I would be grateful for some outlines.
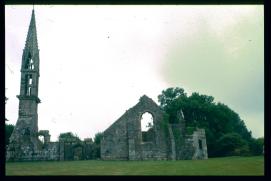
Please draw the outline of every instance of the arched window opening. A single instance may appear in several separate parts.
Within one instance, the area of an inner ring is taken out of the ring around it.
[[[145,142],[152,141],[154,136],[153,123],[153,118],[152,114],[151,114],[147,112],[143,114],[141,118],[141,130],[142,138],[142,142]]]
[[[141,118],[141,131],[148,131],[153,125],[153,118],[151,114],[147,112],[143,114]]]
[[[28,84],[31,85],[32,85],[32,78],[31,76],[28,80]]]
[[[32,75],[31,74],[27,74],[25,77],[25,83],[26,81],[25,86],[25,94],[28,96],[32,95],[31,94],[31,86],[33,83]]]
[[[27,92],[27,96],[31,96],[31,87],[28,87]]]
[[[32,80],[32,75],[26,75],[26,81],[28,85],[32,85],[33,79]]]
[[[32,70],[34,69],[34,64],[33,59],[30,59],[30,64],[29,69]]]

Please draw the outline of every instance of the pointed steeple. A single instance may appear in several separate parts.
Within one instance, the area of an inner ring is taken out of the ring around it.
[[[31,19],[28,31],[25,47],[37,48],[38,47],[37,36],[36,24],[35,17],[35,13],[33,8],[32,12]]]
[[[31,97],[36,100],[37,103],[41,102],[40,101],[38,97],[39,73],[39,53],[37,37],[36,23],[35,18],[35,13],[33,8],[31,18],[27,35],[25,46],[23,52],[21,68],[21,85],[19,99],[23,99],[27,98],[27,99]]]
[[[7,160],[15,160],[19,161],[24,160],[31,160],[35,152],[39,150],[38,129],[38,104],[41,102],[38,96],[39,80],[40,73],[39,72],[39,52],[37,38],[37,34],[34,9],[33,9],[27,36],[25,46],[23,51],[21,69],[20,94],[16,96],[19,100],[19,104],[18,119],[13,132],[10,138],[10,143],[8,149],[7,156]]]

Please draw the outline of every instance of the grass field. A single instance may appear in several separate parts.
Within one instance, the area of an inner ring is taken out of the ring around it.
[[[32,162],[10,162],[6,163],[6,175],[264,175],[264,159],[262,155],[257,157],[232,157],[214,158],[210,158],[207,160],[189,160],[167,161],[104,161],[96,160],[74,161],[54,161]]]

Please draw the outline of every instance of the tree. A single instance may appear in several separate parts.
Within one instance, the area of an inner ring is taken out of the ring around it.
[[[182,88],[177,87],[175,88],[169,88],[165,90],[162,91],[162,94],[158,95],[158,102],[159,102],[162,109],[166,111],[169,115],[169,122],[172,123],[177,123],[177,121],[176,114],[180,107],[180,100],[187,98],[186,94]]]
[[[15,126],[11,124],[5,124],[5,145],[7,146],[9,143],[9,139],[13,131]]]
[[[93,157],[96,158],[96,159],[101,157],[100,155],[100,151],[101,145],[100,147],[102,136],[103,138],[103,133],[99,132],[95,134],[93,147],[94,149],[94,153]]]
[[[247,141],[244,140],[239,134],[235,133],[228,133],[224,135],[217,141],[217,149],[216,154],[220,156],[230,156],[245,155],[249,155],[249,149]]]
[[[256,138],[251,139],[251,142],[250,140],[249,145],[253,155],[261,155],[263,154],[264,142],[264,138],[263,137],[259,138],[255,139]]]
[[[185,94],[184,89],[177,87],[173,88],[169,88],[165,90],[163,90],[161,95],[158,96],[158,100],[162,108],[164,108],[168,106],[168,107],[176,100],[180,97],[186,97],[186,92]]]
[[[97,134],[96,132],[94,139],[94,143],[99,145],[101,141],[103,134],[104,133],[99,132]]]
[[[67,132],[65,133],[61,133],[58,138],[59,140],[62,139],[75,139],[77,141],[81,141],[79,137],[75,134],[74,134],[71,132]]]
[[[222,103],[214,103],[214,97],[207,95],[202,95],[194,91],[189,97],[182,88],[169,88],[162,91],[162,93],[158,96],[158,100],[162,109],[169,115],[169,123],[177,123],[178,121],[176,116],[178,111],[182,109],[186,123],[186,127],[195,127],[204,128],[206,133],[208,152],[209,157],[221,156],[222,152],[217,152],[218,140],[224,136],[228,134],[234,133],[238,133],[242,140],[244,140],[248,146],[252,139],[251,132],[247,128],[243,120],[241,120],[238,114],[231,109],[226,105]],[[247,146],[244,146],[242,154],[247,147]],[[249,150],[251,151],[251,146],[249,146]],[[224,153],[227,154],[232,154],[230,153]]]

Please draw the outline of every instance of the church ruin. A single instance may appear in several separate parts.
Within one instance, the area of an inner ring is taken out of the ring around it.
[[[205,133],[204,129],[195,129],[192,133],[188,133],[185,127],[185,122],[183,114],[181,110],[178,113],[177,120],[178,118],[177,124],[169,124],[167,120],[167,114],[150,98],[144,95],[140,99],[138,103],[127,111],[103,133],[103,138],[101,142],[101,158],[105,160],[169,160],[192,159],[207,159],[207,147]],[[153,125],[146,131],[142,131],[141,126],[141,116],[147,112],[153,116]]]
[[[186,129],[184,116],[181,110],[177,113],[177,124],[170,124],[167,119],[168,115],[151,99],[144,95],[135,106],[126,111],[122,116],[107,129],[103,132],[103,136],[101,142],[101,159],[106,160],[169,160],[192,159],[208,159],[205,133],[204,129],[195,128],[191,133]],[[19,112],[17,121],[13,132],[10,138],[10,142],[7,148],[6,157],[6,161],[22,161],[45,160],[73,160],[92,159],[93,149],[93,143],[91,139],[85,139],[83,142],[75,139],[60,139],[59,142],[50,142],[50,135],[48,130],[38,130],[38,105],[41,101],[38,96],[39,76],[40,76],[39,67],[39,53],[35,17],[34,9],[32,14],[22,58],[20,89],[20,95],[17,96],[19,100]],[[150,124],[147,131],[143,131],[141,127],[141,117],[146,112],[151,114],[154,123]],[[39,135],[43,137],[43,142],[39,139]]]

